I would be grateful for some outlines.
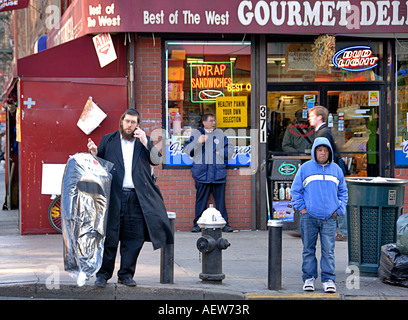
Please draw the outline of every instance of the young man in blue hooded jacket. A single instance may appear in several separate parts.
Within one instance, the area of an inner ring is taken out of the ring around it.
[[[336,217],[345,215],[348,198],[348,192],[343,173],[340,167],[333,161],[334,157],[332,148],[327,138],[321,137],[315,139],[312,149],[312,160],[308,161],[302,165],[296,175],[291,188],[292,203],[293,207],[299,210],[301,214],[300,225],[303,247],[302,278],[304,282],[303,290],[308,291],[314,291],[314,283],[317,276],[317,260],[315,255],[317,238],[320,233],[321,245],[321,281],[325,292],[336,292],[335,279],[335,259],[334,252],[337,223]]]

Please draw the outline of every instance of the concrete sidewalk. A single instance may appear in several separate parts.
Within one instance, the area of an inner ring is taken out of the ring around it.
[[[105,290],[94,287],[94,276],[82,287],[78,287],[75,280],[64,270],[62,251],[62,235],[37,235],[23,236],[19,235],[17,225],[17,210],[0,212],[0,299],[18,298],[53,299],[163,299],[173,300],[260,299],[408,299],[408,288],[394,286],[382,283],[378,278],[366,277],[355,277],[347,272],[348,257],[347,242],[336,242],[336,257],[337,293],[333,294],[324,293],[321,287],[320,279],[317,280],[315,292],[303,292],[301,277],[301,256],[302,246],[300,238],[293,238],[283,231],[282,268],[282,290],[272,291],[267,289],[268,263],[268,231],[242,231],[222,234],[231,244],[230,248],[223,251],[223,271],[226,277],[222,284],[203,284],[199,278],[201,269],[200,256],[195,244],[201,234],[186,232],[175,232],[175,249],[174,284],[160,284],[160,250],[154,251],[150,243],[146,243],[139,257],[135,278],[138,284],[137,288],[131,288],[118,284],[116,276],[109,281]]]
[[[347,242],[336,242],[336,259],[337,293],[333,294],[324,293],[321,287],[320,279],[317,280],[315,292],[303,292],[301,276],[302,246],[301,239],[289,236],[287,231],[283,231],[282,252],[282,290],[276,291],[268,290],[268,231],[242,231],[222,234],[232,245],[223,252],[223,271],[226,277],[221,284],[205,284],[198,278],[202,268],[199,253],[196,247],[196,241],[202,234],[186,232],[175,232],[174,277],[174,284],[160,284],[160,250],[153,251],[150,243],[145,244],[139,257],[135,277],[138,285],[135,289],[118,284],[116,276],[109,281],[106,289],[99,289],[93,286],[95,278],[91,278],[83,287],[78,287],[75,280],[64,270],[62,249],[63,245],[62,235],[32,235],[20,236],[18,228],[18,210],[6,211],[0,210],[0,299],[18,298],[29,299],[144,299],[189,300],[242,299],[408,299],[408,288],[394,286],[382,283],[378,278],[366,277],[357,277],[347,272],[348,260]],[[5,199],[4,174],[0,167],[0,199]],[[118,257],[116,266],[120,266]]]

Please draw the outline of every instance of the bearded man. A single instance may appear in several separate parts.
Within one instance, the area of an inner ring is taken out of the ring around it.
[[[115,165],[111,171],[112,177],[112,183],[107,224],[107,229],[102,266],[96,275],[95,285],[103,288],[112,276],[115,264],[115,260],[119,242],[121,259],[118,274],[118,282],[128,286],[136,286],[136,282],[133,280],[138,256],[145,241],[151,241],[154,250],[158,249],[173,243],[173,237],[167,213],[162,196],[151,175],[151,165],[160,165],[162,155],[153,145],[152,141],[139,126],[140,120],[139,112],[134,109],[127,109],[121,117],[119,130],[103,136],[98,147],[90,138],[87,145],[89,151],[94,155],[111,162]]]

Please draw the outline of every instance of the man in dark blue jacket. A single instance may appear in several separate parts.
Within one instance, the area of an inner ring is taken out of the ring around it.
[[[196,196],[194,225],[191,232],[200,232],[197,222],[203,212],[206,208],[209,195],[212,190],[216,206],[227,223],[223,229],[224,232],[231,232],[234,230],[229,225],[225,202],[226,170],[226,163],[232,156],[234,152],[234,146],[228,139],[221,130],[216,129],[216,122],[214,114],[205,114],[202,118],[202,127],[194,132],[190,139],[184,147],[184,152],[193,158],[193,165],[191,169],[193,179],[195,180],[195,186],[197,191]]]

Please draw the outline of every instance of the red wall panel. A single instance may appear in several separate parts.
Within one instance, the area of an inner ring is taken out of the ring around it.
[[[47,210],[51,201],[50,196],[41,194],[42,172],[42,163],[58,163],[63,164],[67,162],[69,156],[79,152],[88,152],[86,147],[88,136],[98,144],[104,134],[117,130],[120,116],[127,107],[127,94],[126,79],[115,79],[115,85],[78,82],[65,80],[51,81],[44,79],[37,79],[23,78],[20,87],[21,125],[20,162],[20,199],[21,233],[26,234],[51,233],[53,231],[48,222]],[[92,96],[94,101],[108,116],[89,136],[82,132],[76,125],[85,104],[89,96]],[[23,103],[30,98],[37,103],[30,108]]]

